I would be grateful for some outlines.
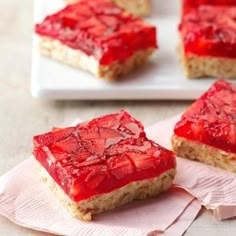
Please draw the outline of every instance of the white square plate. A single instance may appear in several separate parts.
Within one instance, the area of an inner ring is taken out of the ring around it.
[[[129,74],[122,82],[110,83],[97,78],[86,72],[76,69],[70,67],[40,55],[37,49],[37,37],[34,38],[33,54],[31,91],[33,96],[54,99],[104,100],[109,99],[119,100],[128,99],[174,99],[178,100],[195,99],[207,89],[214,80],[210,79],[191,80],[186,79],[182,68],[179,61],[179,57],[176,49],[178,41],[177,27],[179,20],[180,5],[179,7],[180,0],[152,0],[152,15],[145,20],[158,27],[158,40],[159,48],[157,52],[147,64],[133,73]],[[63,0],[57,0],[49,1],[47,0],[35,0],[35,22],[40,22],[47,15],[63,7]]]

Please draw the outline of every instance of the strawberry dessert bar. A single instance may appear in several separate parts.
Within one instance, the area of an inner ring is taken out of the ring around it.
[[[181,47],[182,61],[186,71],[187,76],[191,78],[206,77],[236,78],[236,6],[220,6],[202,5],[184,14],[179,29],[181,40]]]
[[[118,113],[102,116],[87,122],[81,123],[75,126],[62,129],[54,129],[50,132],[40,135],[34,136],[34,156],[39,165],[40,173],[42,178],[56,195],[64,206],[73,216],[86,221],[91,220],[93,215],[116,208],[136,199],[143,199],[155,196],[161,192],[166,191],[171,186],[175,173],[175,158],[172,152],[160,146],[146,137],[142,124],[125,111],[122,111]]]
[[[187,12],[202,5],[209,5],[228,6],[236,6],[236,0],[182,0],[183,2],[183,8],[184,12]]]
[[[149,15],[151,6],[150,5],[150,0],[114,0],[109,0],[112,2],[125,9],[129,12],[135,15],[141,16],[145,16]],[[65,2],[69,4],[74,3],[81,1],[82,0],[64,0]]]
[[[39,36],[40,40],[40,50],[42,54],[67,64],[90,72],[97,76],[112,80],[135,69],[143,64],[154,51],[157,47],[156,36],[156,28],[145,23],[141,19],[130,14],[121,8],[107,0],[82,0],[78,3],[69,5],[60,11],[52,15],[47,16],[42,23],[36,25],[36,32]]]
[[[236,87],[228,82],[221,80],[216,81],[210,89],[191,105],[183,115],[180,121],[176,125],[174,129],[174,134],[172,138],[172,143],[173,149],[178,156],[202,162],[207,164],[225,169],[236,173]]]

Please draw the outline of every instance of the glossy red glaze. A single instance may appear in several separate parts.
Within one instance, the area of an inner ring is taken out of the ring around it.
[[[223,150],[229,152],[236,153],[236,87],[231,84],[223,80],[219,80],[214,83],[210,89],[191,105],[183,115],[180,121],[175,125],[174,133],[179,136],[192,140],[198,141],[203,143]]]
[[[134,16],[107,0],[81,0],[80,2],[66,7],[57,13],[46,17],[42,23],[36,25],[36,33],[40,35],[55,39],[72,48],[80,50],[88,55],[92,55],[103,65],[108,65],[115,61],[124,61],[139,50],[144,50],[157,47],[156,36],[156,28],[145,23],[139,18]]]
[[[145,134],[142,124],[129,115],[125,110],[118,113],[100,117],[88,122],[82,123],[76,126],[63,129],[55,129],[51,132],[34,137],[34,155],[36,158],[52,177],[71,199],[78,201],[85,199],[98,194],[107,193],[135,181],[152,178],[158,176],[164,172],[175,167],[175,158],[172,152],[165,149],[152,141],[148,140]]]
[[[211,56],[215,57],[236,58],[236,7],[227,7],[205,6],[201,6],[197,8],[186,14],[184,14],[182,21],[179,27],[180,32],[182,36],[184,50],[186,54],[193,54],[199,56]]]
[[[202,5],[211,5],[228,6],[236,6],[236,0],[182,0],[183,2],[183,6],[184,12],[186,12],[192,9]]]

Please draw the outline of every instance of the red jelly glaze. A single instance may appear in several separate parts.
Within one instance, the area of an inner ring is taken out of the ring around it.
[[[183,0],[183,6],[184,12],[186,12],[192,9],[202,5],[211,5],[228,6],[236,6],[236,0]]]
[[[236,88],[231,84],[223,80],[219,80],[214,83],[210,89],[191,105],[183,115],[180,121],[176,125],[174,131],[175,134],[181,137],[187,138],[187,139],[201,142],[208,145],[221,149],[228,152],[236,153]]]
[[[115,61],[124,61],[139,50],[144,50],[157,47],[156,36],[156,28],[145,23],[139,18],[134,16],[107,0],[81,0],[79,3],[73,4],[66,7],[57,13],[46,17],[42,23],[36,25],[36,34],[58,40],[64,44],[74,49],[79,49],[88,55],[92,55],[103,65],[108,65]]]
[[[217,57],[236,58],[236,7],[226,7],[210,6],[204,5],[206,6],[201,6],[184,15],[181,23],[179,27],[182,37],[184,50],[186,54],[194,54],[198,56],[210,56]]]
[[[166,171],[175,167],[175,158],[172,152],[147,139],[142,124],[129,115],[125,110],[118,113],[100,117],[88,122],[83,123],[76,126],[63,129],[55,129],[48,133],[34,137],[34,156],[48,172],[51,176],[71,199],[75,201],[79,201],[98,194],[107,193],[126,185],[131,182],[156,177]]]

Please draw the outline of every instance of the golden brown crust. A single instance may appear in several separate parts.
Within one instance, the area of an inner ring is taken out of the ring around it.
[[[227,58],[213,57],[203,56],[199,56],[192,54],[185,54],[182,45],[180,45],[181,58],[182,64],[185,70],[186,74],[187,77],[192,78],[214,77],[219,78],[223,78],[236,79],[236,59]]]
[[[131,0],[133,1],[127,0],[111,0],[119,6],[125,9],[131,13],[136,15],[139,16],[146,16],[150,14],[150,10],[151,8],[150,4],[150,0]],[[79,0],[63,0],[68,4],[75,3],[81,1]]]
[[[51,177],[45,169],[39,164],[39,172],[42,180],[48,185],[51,190],[56,196],[64,207],[72,216],[80,219],[86,221],[91,221],[93,215],[113,209],[123,205],[137,199],[144,199],[156,196],[161,192],[165,191],[170,188],[174,178],[175,174],[175,169],[169,170],[162,174],[158,177],[146,180],[139,181],[131,183],[123,187],[112,192],[95,196],[88,199],[77,202],[71,200],[64,192],[60,187]]]
[[[147,61],[148,57],[152,54],[155,49],[151,48],[146,50],[142,50],[138,51],[125,61],[121,62],[115,62],[110,65],[106,66],[99,65],[99,63],[93,56],[89,56],[79,50],[73,49],[63,44],[57,40],[51,39],[47,37],[39,37],[39,49],[42,54],[51,58],[59,61],[65,64],[88,71],[98,77],[103,78],[110,80],[115,80],[135,69]]]
[[[150,14],[150,10],[151,8],[150,4],[150,0],[137,0],[133,1],[121,0],[113,0],[117,5],[123,8],[124,8],[131,13],[140,16],[146,16]]]
[[[186,138],[180,137],[176,135],[172,135],[172,147],[177,156],[193,160],[196,160],[206,164],[221,168],[226,170],[229,171],[236,173],[236,154],[230,153],[202,143],[195,141],[187,140]]]

